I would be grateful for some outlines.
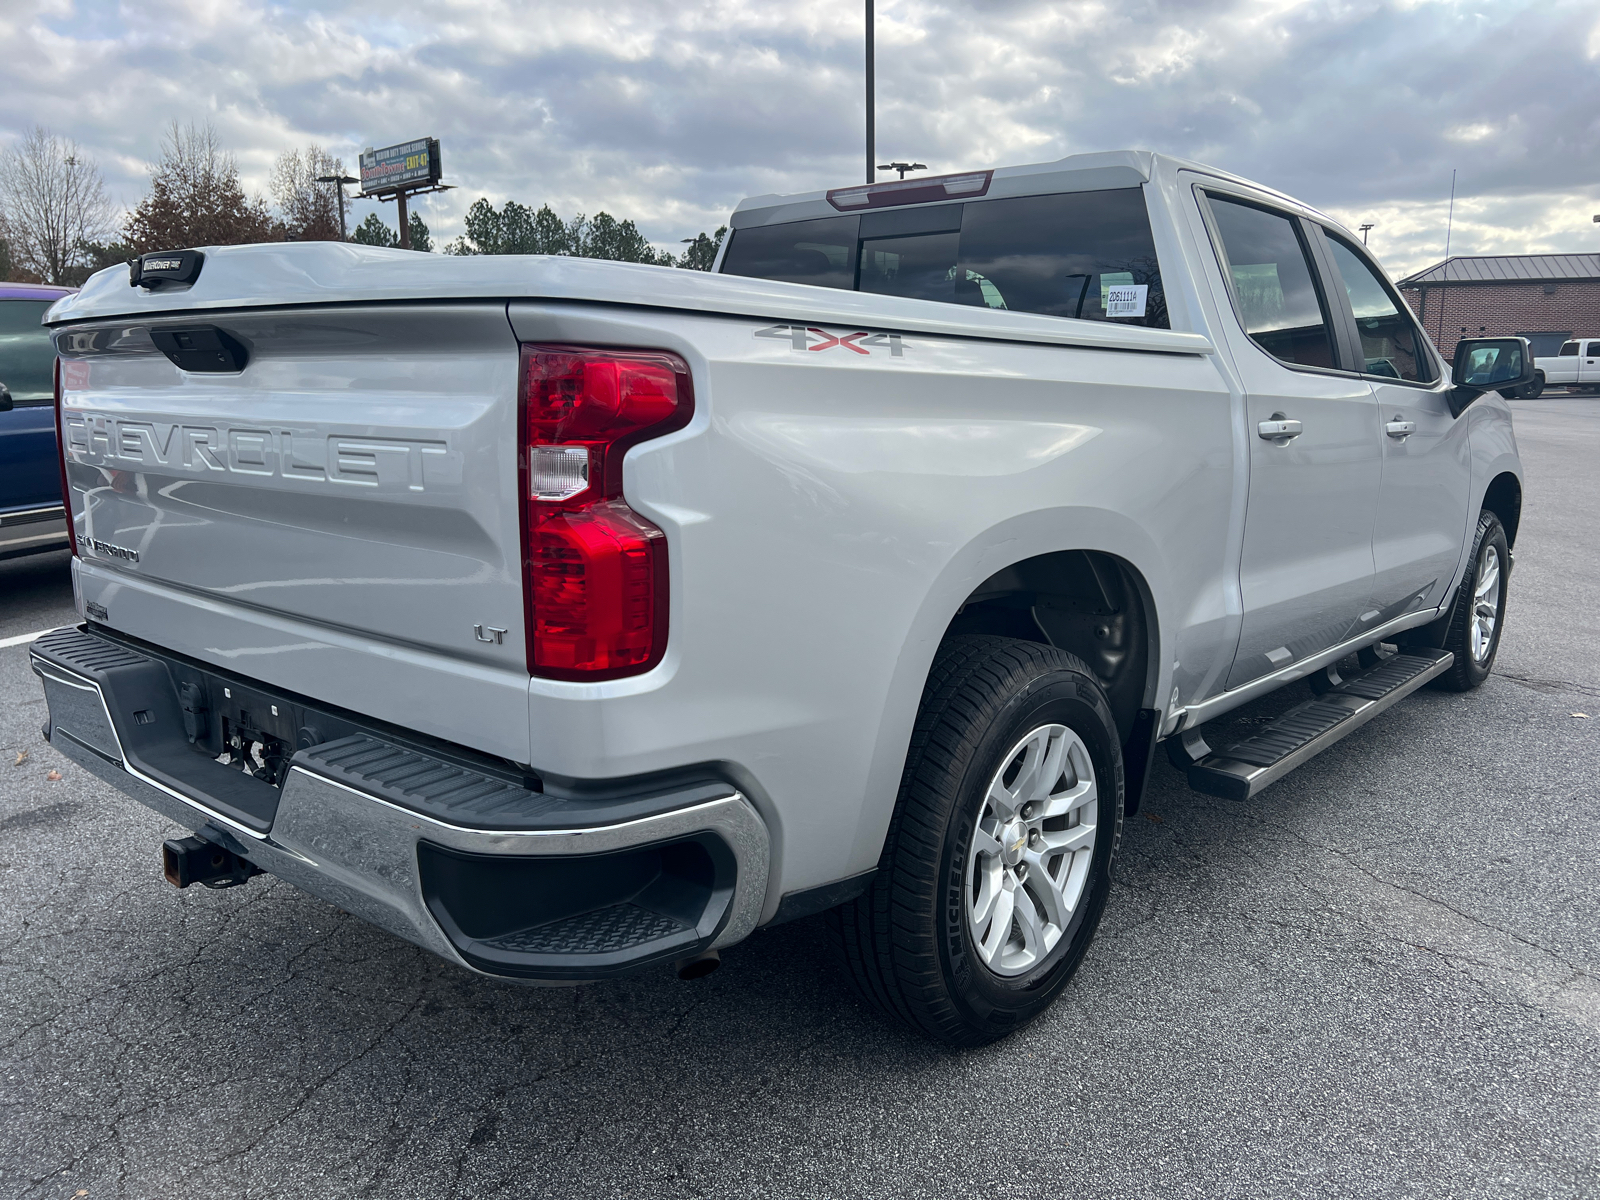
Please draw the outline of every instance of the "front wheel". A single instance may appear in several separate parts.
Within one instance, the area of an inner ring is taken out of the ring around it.
[[[1435,686],[1450,691],[1468,691],[1481,685],[1491,672],[1503,629],[1511,562],[1504,527],[1495,512],[1483,510],[1475,534],[1470,562],[1444,626],[1441,646],[1453,652],[1455,660],[1450,670],[1435,679]]]
[[[1076,970],[1096,930],[1108,893],[1123,811],[1123,771],[1118,735],[1105,694],[1088,666],[1067,652],[1032,642],[989,636],[957,636],[941,647],[925,689],[897,802],[874,884],[864,896],[830,913],[831,926],[856,989],[874,1006],[942,1042],[969,1046],[990,1042],[1023,1026],[1048,1007]]]

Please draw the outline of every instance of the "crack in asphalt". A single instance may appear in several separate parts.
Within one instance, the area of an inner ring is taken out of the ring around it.
[[[1501,670],[1496,673],[1500,677],[1535,692],[1548,693],[1570,692],[1592,697],[1600,697],[1600,686],[1578,683],[1566,680],[1550,679],[1515,674]]]

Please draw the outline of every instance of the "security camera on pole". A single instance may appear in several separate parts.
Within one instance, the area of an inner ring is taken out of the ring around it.
[[[384,202],[397,201],[400,249],[411,249],[407,201],[410,195],[450,190],[451,185],[441,184],[440,142],[435,138],[424,138],[379,149],[367,148],[360,157],[361,195]]]

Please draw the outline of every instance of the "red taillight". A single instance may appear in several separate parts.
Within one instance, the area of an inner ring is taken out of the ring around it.
[[[57,438],[57,455],[63,502],[71,552],[74,557],[79,556],[66,464],[66,446],[63,413],[62,362],[58,356],[54,363],[54,395],[55,423]]]
[[[622,460],[630,446],[682,427],[692,415],[692,394],[686,362],[669,352],[604,350],[559,346],[523,346],[521,358],[523,545],[529,671],[541,677],[599,681],[647,671],[659,662],[665,650],[668,608],[667,540],[660,529],[631,510],[622,496]]]

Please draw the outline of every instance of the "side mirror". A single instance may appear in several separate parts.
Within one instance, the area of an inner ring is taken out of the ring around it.
[[[0,412],[9,411],[13,409],[14,405],[13,399],[8,389],[4,383],[0,381]]]
[[[1458,416],[1475,400],[1487,391],[1497,390],[1510,399],[1518,389],[1535,380],[1535,364],[1528,340],[1522,337],[1465,339],[1457,343],[1452,371],[1454,386],[1448,398],[1453,415]]]

